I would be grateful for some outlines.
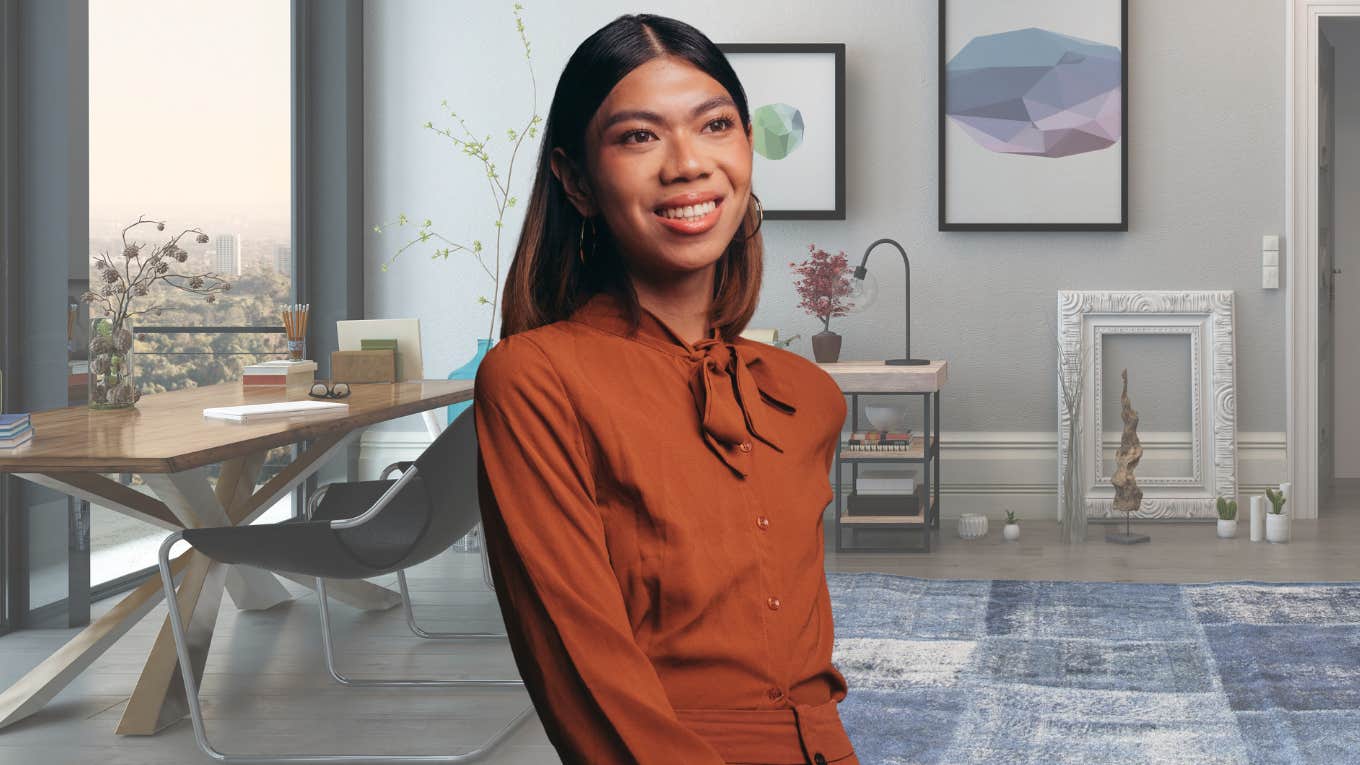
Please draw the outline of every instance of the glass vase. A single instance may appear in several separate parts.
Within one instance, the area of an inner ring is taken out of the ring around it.
[[[1086,510],[1081,467],[1083,457],[1080,442],[1080,432],[1074,417],[1070,421],[1072,425],[1069,430],[1067,456],[1067,460],[1063,467],[1059,489],[1062,494],[1062,512],[1060,520],[1060,541],[1065,544],[1082,544],[1086,541],[1088,522]]]
[[[132,408],[140,397],[135,378],[132,326],[129,321],[116,322],[108,317],[92,318],[90,329],[88,386],[89,408],[99,410],[111,410]]]

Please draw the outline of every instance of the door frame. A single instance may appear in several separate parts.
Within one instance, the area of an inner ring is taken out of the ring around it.
[[[1319,395],[1318,301],[1317,183],[1318,139],[1317,100],[1320,24],[1323,17],[1360,16],[1360,0],[1290,0],[1286,7],[1286,224],[1285,314],[1287,479],[1292,485],[1290,498],[1296,518],[1317,518],[1320,490],[1318,479]]]

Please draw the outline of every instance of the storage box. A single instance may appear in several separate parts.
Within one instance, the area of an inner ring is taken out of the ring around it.
[[[331,379],[336,382],[357,383],[384,382],[395,382],[397,378],[396,367],[396,355],[394,350],[383,350],[335,351],[331,353]]]
[[[853,492],[847,496],[845,515],[883,516],[914,516],[920,514],[927,501],[924,484],[918,482],[914,493],[909,494],[899,493],[876,493],[868,494]]]

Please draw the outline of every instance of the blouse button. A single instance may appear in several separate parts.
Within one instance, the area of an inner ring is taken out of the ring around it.
[[[771,700],[777,700],[782,698],[783,694],[782,690],[776,687],[773,687],[768,690],[768,695]]]
[[[773,597],[773,596],[767,599],[767,603],[768,607],[772,610],[778,610],[780,606],[780,601],[778,597]]]
[[[739,449],[743,452],[750,452],[752,448],[752,444],[748,441],[744,441],[739,444]]]
[[[770,524],[768,517],[764,516],[759,516],[757,520],[757,524],[760,529],[764,530],[768,528]]]

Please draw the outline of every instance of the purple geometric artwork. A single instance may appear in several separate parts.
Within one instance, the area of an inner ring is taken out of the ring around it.
[[[947,64],[946,114],[981,146],[994,152],[1056,158],[1105,149],[1121,139],[1121,50],[1117,47],[1033,27],[972,38]]]

